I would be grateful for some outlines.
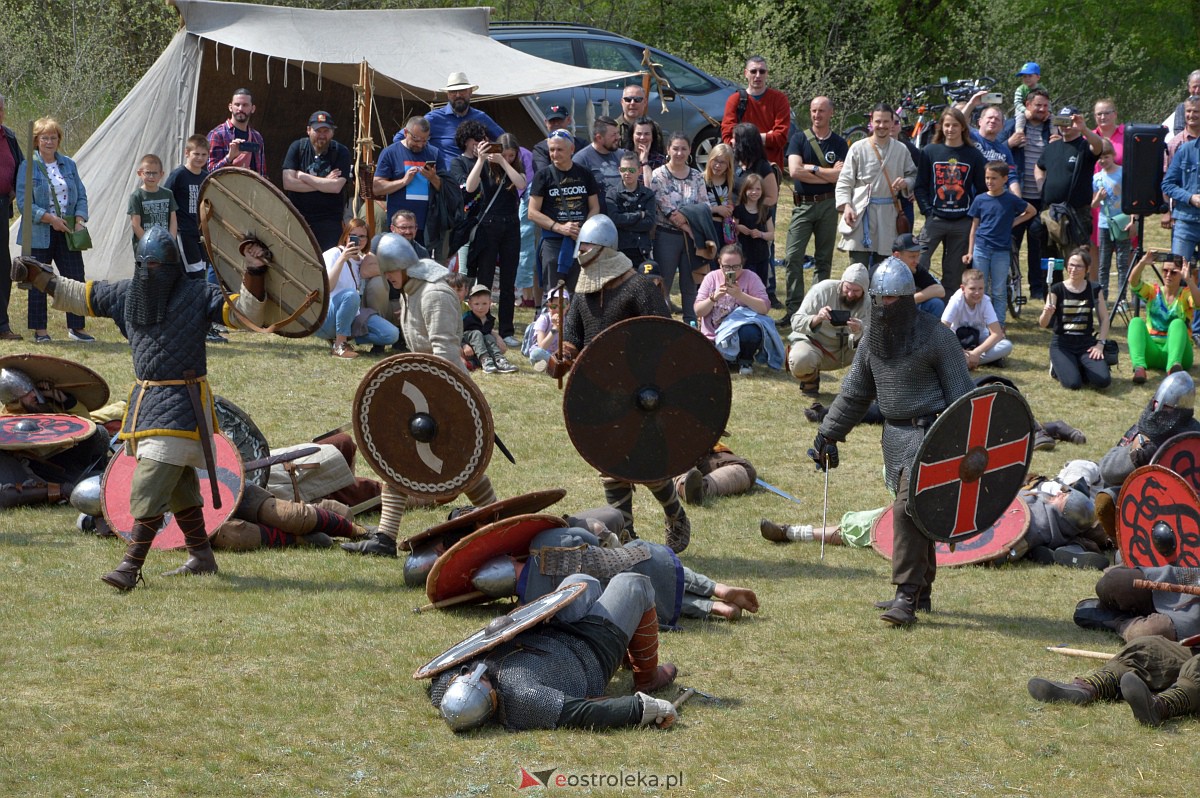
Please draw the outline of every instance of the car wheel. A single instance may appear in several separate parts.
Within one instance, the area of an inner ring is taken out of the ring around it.
[[[703,172],[713,148],[720,143],[719,130],[710,126],[702,129],[693,142],[691,160],[696,169]]]

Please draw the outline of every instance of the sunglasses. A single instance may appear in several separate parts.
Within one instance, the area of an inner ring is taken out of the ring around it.
[[[764,68],[759,68],[757,69],[752,69],[746,70],[751,74],[767,74],[768,70]]]
[[[619,167],[619,173],[625,173],[634,174],[640,171],[635,167]]]
[[[645,99],[645,97],[637,96],[624,96],[622,98],[623,102],[630,103],[643,102]]]
[[[1164,268],[1161,272],[1165,275],[1181,274],[1183,270],[1176,268]]]

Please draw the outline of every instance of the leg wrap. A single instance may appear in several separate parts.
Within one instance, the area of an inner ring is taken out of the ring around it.
[[[637,538],[634,528],[632,508],[633,502],[633,486],[629,483],[604,477],[602,483],[607,504],[621,514],[622,525],[619,534],[623,542]]]
[[[656,609],[652,606],[643,615],[629,643],[628,652],[635,689],[645,692],[652,692],[666,686],[673,680],[675,673],[674,666],[658,668],[658,622]]]
[[[1095,699],[1103,701],[1115,701],[1120,697],[1119,684],[1119,676],[1111,671],[1099,670],[1074,680],[1092,688],[1095,692]]]
[[[378,533],[395,540],[398,536],[400,524],[407,506],[406,497],[390,486],[385,484],[382,490],[381,499],[381,516],[378,528]]]
[[[474,507],[481,507],[489,505],[496,502],[497,498],[489,478],[486,474],[478,481],[464,492]]]
[[[662,506],[666,517],[666,545],[678,554],[685,550],[690,542],[691,529],[689,520],[681,503],[673,481],[669,479],[661,482],[647,484],[647,487]]]
[[[707,495],[726,496],[741,494],[748,491],[754,483],[753,478],[744,466],[737,465],[726,465],[715,469],[704,477],[706,485],[706,491]]]

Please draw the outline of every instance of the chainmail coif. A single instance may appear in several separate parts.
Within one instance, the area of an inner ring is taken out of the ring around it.
[[[129,284],[125,308],[125,324],[142,326],[162,323],[166,315],[168,303],[178,281],[183,275],[182,265],[176,264],[159,264],[152,269],[146,263],[138,262],[135,266],[134,275]]]

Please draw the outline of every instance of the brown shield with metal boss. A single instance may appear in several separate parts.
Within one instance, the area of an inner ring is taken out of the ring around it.
[[[426,592],[430,602],[436,603],[475,591],[472,579],[479,568],[493,558],[499,556],[524,557],[528,555],[531,541],[541,532],[566,526],[566,522],[559,516],[540,514],[530,514],[512,517],[487,525],[465,537],[438,557],[426,580]],[[493,599],[481,596],[480,601],[485,602]]]
[[[66,359],[48,355],[28,353],[0,356],[0,369],[8,368],[22,370],[34,383],[49,382],[55,388],[71,394],[89,411],[93,411],[109,403],[110,389],[103,377],[91,369],[79,363]]]
[[[1167,468],[1184,478],[1196,490],[1200,493],[1200,432],[1193,431],[1179,434],[1170,438],[1162,444],[1152,457],[1151,464],[1156,464]]]
[[[717,442],[729,419],[732,389],[727,364],[709,339],[687,324],[659,317],[639,317],[617,323],[597,336],[579,355],[564,393],[563,409],[568,435],[583,459],[606,476],[631,482],[655,482],[685,472]]]
[[[88,438],[95,433],[96,425],[87,418],[65,414],[24,414],[0,417],[0,451],[19,451],[35,454],[50,454],[74,445]]]
[[[586,591],[586,584],[577,582],[564,585],[558,589],[493,620],[483,628],[451,647],[415,671],[413,675],[414,679],[430,678],[451,667],[478,657],[526,630],[549,619],[578,598]]]
[[[244,464],[260,461],[270,457],[270,448],[266,438],[248,414],[233,402],[223,396],[214,396],[214,410],[218,423],[220,433],[226,436],[236,447]],[[263,488],[267,487],[270,470],[269,465],[245,472],[244,480]]]
[[[991,384],[974,390],[953,402],[930,427],[919,448],[909,478],[908,510],[918,528],[930,539],[958,544],[990,528],[1010,505],[1024,483],[1033,452],[1033,416],[1020,392],[1000,384]]]
[[[502,519],[518,515],[537,513],[561,500],[566,494],[565,490],[557,488],[523,494],[499,500],[491,504],[473,509],[445,522],[430,527],[399,542],[399,549],[412,552],[428,540],[437,539],[443,551],[471,532]]]
[[[222,501],[221,509],[213,509],[211,492],[203,487],[200,492],[203,502],[202,511],[206,532],[210,538],[226,520],[233,515],[242,496],[244,488],[242,463],[238,451],[231,441],[222,434],[213,435],[213,442],[218,488]],[[130,511],[130,491],[137,460],[121,448],[110,460],[103,476],[101,487],[101,506],[104,517],[113,531],[126,540],[130,540],[134,519]],[[173,515],[168,513],[152,544],[153,549],[179,549],[185,546],[184,535]],[[202,484],[208,482],[207,471],[197,468],[196,473]]]
[[[1200,567],[1200,501],[1190,482],[1181,475],[1160,465],[1149,465],[1137,469],[1125,480],[1117,501],[1117,538],[1123,564],[1133,567],[1153,567],[1167,565],[1186,567]]]
[[[490,409],[481,391],[467,375],[444,359],[430,354],[408,353],[385,358],[367,371],[358,387],[352,407],[352,419],[359,450],[379,476],[405,495],[436,499],[456,497],[484,475],[494,444],[494,430]]]
[[[289,200],[278,188],[253,170],[229,166],[213,172],[202,183],[199,204],[199,222],[209,256],[226,296],[241,290],[244,263],[239,247],[248,235],[269,249],[270,266],[265,277],[266,301],[262,326],[239,315],[237,321],[240,327],[296,338],[309,336],[321,327],[327,313],[329,293],[322,253],[309,227]]]
[[[978,535],[956,543],[952,552],[948,543],[940,541],[935,543],[935,557],[938,567],[952,567],[970,565],[993,560],[1006,554],[1027,531],[1030,523],[1030,511],[1024,501],[1018,496],[993,525]],[[893,505],[889,505],[871,528],[871,548],[890,561],[894,550]]]

